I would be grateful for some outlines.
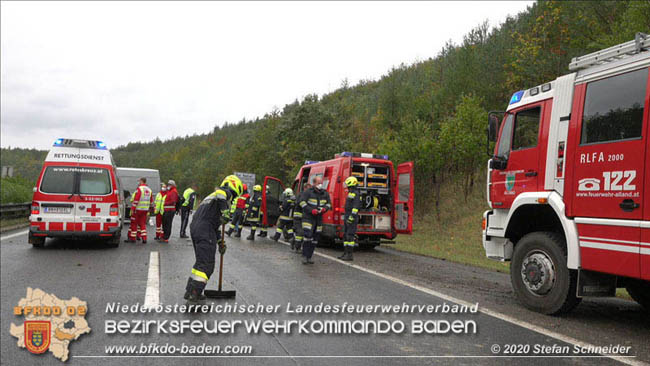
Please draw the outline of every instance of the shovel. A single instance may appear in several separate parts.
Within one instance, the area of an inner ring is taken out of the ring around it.
[[[204,290],[204,295],[208,298],[234,298],[236,295],[236,291],[232,290],[226,291],[222,290],[223,270],[224,254],[220,253],[219,277],[218,284],[218,290]],[[225,239],[225,224],[222,224],[221,231],[221,242],[220,246],[225,244]]]

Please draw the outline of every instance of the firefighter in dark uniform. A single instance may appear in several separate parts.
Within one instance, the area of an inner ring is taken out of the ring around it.
[[[312,186],[308,183],[306,183],[303,188],[303,192],[300,193],[297,199],[297,203],[294,208],[293,217],[294,238],[291,241],[291,249],[296,251],[296,253],[301,253],[301,250],[304,238],[303,236],[302,221],[303,213],[300,204],[304,199],[305,192]]]
[[[302,247],[303,260],[302,264],[313,264],[312,257],[315,247],[318,242],[322,228],[322,216],[327,210],[331,209],[331,203],[329,193],[322,187],[322,177],[316,176],[313,181],[313,187],[305,191],[305,194],[302,198],[300,205],[303,211],[302,226],[304,234],[304,239]]]
[[[358,212],[362,204],[362,203],[358,188],[358,182],[356,178],[351,176],[345,180],[345,185],[348,189],[348,193],[345,204],[344,213],[344,235],[343,239],[344,249],[344,254],[337,258],[347,261],[353,261],[353,252],[355,244],[355,235],[357,230],[358,218]]]
[[[194,302],[205,299],[203,291],[210,277],[214,271],[216,250],[218,245],[220,251],[225,251],[225,244],[221,243],[220,230],[222,215],[229,210],[231,201],[242,194],[243,189],[241,181],[236,175],[230,175],[225,178],[220,187],[202,201],[192,218],[190,226],[190,233],[195,253],[196,260],[187,283],[184,299]]]
[[[246,239],[249,240],[254,240],[257,228],[260,224],[261,216],[260,212],[262,199],[262,189],[261,185],[255,185],[253,188],[253,195],[249,201],[249,206],[248,210],[247,219],[251,224],[251,231],[249,235]]]
[[[271,239],[277,242],[284,233],[285,240],[290,240],[293,236],[293,224],[292,217],[296,199],[293,190],[290,188],[286,188],[282,195],[282,199],[280,203],[280,217],[279,217],[276,225],[277,227],[275,234]]]

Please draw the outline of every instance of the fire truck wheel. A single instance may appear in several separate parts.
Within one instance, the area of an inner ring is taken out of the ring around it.
[[[566,265],[567,257],[564,241],[560,235],[552,232],[532,232],[521,238],[515,247],[511,265],[511,281],[515,294],[520,302],[526,307],[534,311],[546,314],[560,314],[571,310],[581,301],[576,296],[577,273],[568,269]]]
[[[646,311],[650,311],[650,282],[646,281],[638,280],[630,280],[627,285],[626,288],[630,296],[638,303],[645,308]]]

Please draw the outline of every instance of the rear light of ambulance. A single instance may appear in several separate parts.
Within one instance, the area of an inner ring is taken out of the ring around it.
[[[482,230],[485,230],[486,228],[486,220],[484,217],[482,220]]]
[[[32,215],[36,215],[40,214],[40,207],[38,203],[37,202],[33,202],[31,206],[31,213]]]
[[[118,204],[112,204],[110,207],[110,216],[118,216],[119,214],[119,208]]]

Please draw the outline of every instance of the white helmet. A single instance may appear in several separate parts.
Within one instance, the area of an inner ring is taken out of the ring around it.
[[[286,188],[283,193],[286,196],[293,196],[294,194],[293,190],[290,188]]]

